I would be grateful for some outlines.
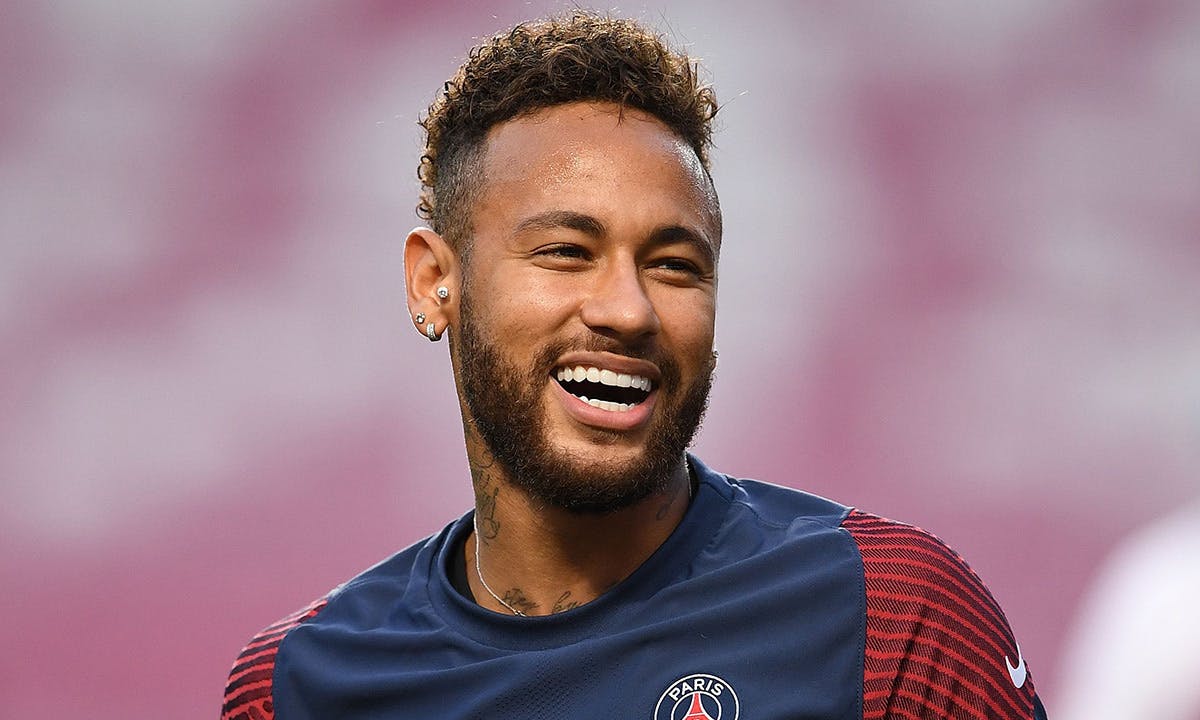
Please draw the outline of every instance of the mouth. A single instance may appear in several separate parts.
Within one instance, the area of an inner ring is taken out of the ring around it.
[[[551,373],[562,388],[582,401],[594,407],[611,412],[627,412],[645,401],[654,389],[653,383],[649,378],[635,374],[621,373],[608,369],[585,365],[561,366]]]

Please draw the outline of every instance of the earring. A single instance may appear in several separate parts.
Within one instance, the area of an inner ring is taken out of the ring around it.
[[[439,286],[436,291],[437,297],[445,301],[449,296],[449,290],[444,286]]]
[[[425,329],[425,333],[428,339],[432,342],[436,342],[439,338],[436,329],[435,323],[430,322],[426,325]]]
[[[416,324],[420,325],[424,323],[426,318],[426,314],[418,312],[414,319]]]

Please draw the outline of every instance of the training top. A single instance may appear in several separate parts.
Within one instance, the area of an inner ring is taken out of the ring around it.
[[[472,527],[472,513],[361,574],[305,608],[264,629],[243,649],[228,678],[222,720],[390,719],[677,720],[1044,719],[1026,664],[1004,615],[986,587],[960,557],[931,534],[796,490],[720,475],[689,456],[698,485],[692,503],[676,531],[634,573],[591,603],[550,616],[520,617],[485,610],[453,586],[450,572]]]

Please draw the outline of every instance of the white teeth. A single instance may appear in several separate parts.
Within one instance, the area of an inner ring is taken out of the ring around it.
[[[582,401],[594,407],[612,412],[628,412],[634,405],[622,403],[618,403],[596,399],[589,399],[585,397],[580,397]]]
[[[641,376],[615,372],[610,370],[593,367],[577,366],[573,368],[566,367],[556,370],[556,379],[566,382],[572,381],[577,382],[587,381],[617,387],[630,387],[650,392],[652,383],[649,379]]]
[[[589,404],[589,406],[603,410],[607,410],[611,413],[628,413],[630,408],[635,406],[621,402],[609,402],[606,400],[596,400],[593,397],[590,401],[586,396],[579,399]]]

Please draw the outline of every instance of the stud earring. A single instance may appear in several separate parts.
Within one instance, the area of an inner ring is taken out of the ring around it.
[[[435,323],[430,322],[426,325],[425,329],[425,333],[428,339],[432,342],[436,342],[439,338],[436,329]]]
[[[449,290],[444,286],[439,286],[436,291],[437,297],[443,300],[448,299],[449,295]]]
[[[420,325],[425,322],[426,316],[424,313],[418,313],[414,319],[416,324]]]

